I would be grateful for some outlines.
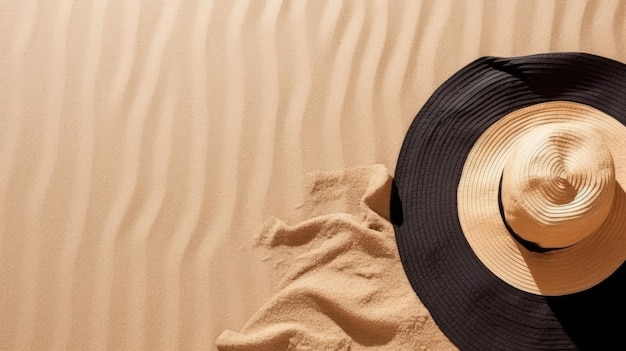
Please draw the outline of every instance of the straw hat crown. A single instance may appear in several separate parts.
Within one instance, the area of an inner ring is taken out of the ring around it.
[[[543,248],[563,248],[574,244],[591,234],[602,225],[611,209],[615,188],[615,173],[612,156],[599,133],[591,128],[584,128],[571,123],[550,123],[532,129],[517,142],[505,165],[502,177],[502,204],[504,216],[511,229],[523,239]]]

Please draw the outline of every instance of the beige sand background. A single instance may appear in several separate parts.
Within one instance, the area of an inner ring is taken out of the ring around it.
[[[433,90],[459,68],[482,55],[510,56],[552,51],[586,51],[626,62],[626,1],[456,1],[357,1],[155,0],[29,1],[0,2],[0,350],[213,350],[217,336],[226,329],[239,330],[274,292],[273,269],[252,246],[252,238],[270,215],[288,219],[303,200],[305,172],[381,163],[392,172],[406,128]]]

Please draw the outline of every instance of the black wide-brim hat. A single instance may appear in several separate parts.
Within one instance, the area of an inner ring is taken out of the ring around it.
[[[394,175],[391,214],[403,267],[413,288],[446,336],[462,350],[521,350],[626,349],[626,214],[626,79],[626,65],[608,58],[582,53],[549,53],[514,58],[482,57],[463,68],[439,87],[417,115],[410,126],[401,149]],[[544,227],[548,233],[554,228],[589,231],[587,236],[557,247],[529,241],[518,231],[535,231]],[[584,195],[570,195],[577,203],[546,207],[543,202],[567,193],[563,168],[601,168],[602,176],[582,172],[571,176],[569,187]],[[548,212],[546,217],[531,223],[523,217],[536,210]],[[594,216],[596,224],[586,230],[585,215]],[[548,188],[553,177],[557,194]],[[509,165],[527,161],[531,166]],[[536,178],[545,173],[547,178]]]

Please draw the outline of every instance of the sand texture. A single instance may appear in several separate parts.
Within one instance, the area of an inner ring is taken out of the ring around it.
[[[320,350],[457,350],[437,327],[430,315],[413,291],[404,273],[395,242],[394,232],[388,216],[389,200],[392,179],[383,165],[350,169],[344,171],[313,174],[306,188],[310,191],[304,206],[306,213],[324,213],[291,225],[277,219],[269,219],[256,239],[257,245],[268,250],[268,259],[279,277],[278,292],[253,316],[240,333],[226,331],[218,338],[218,349],[223,351]]]
[[[287,283],[272,259],[286,255],[277,247],[255,244],[260,229],[272,216],[296,227],[321,215],[304,204],[310,203],[305,174],[381,164],[392,175],[407,126],[430,95],[450,75],[481,55],[510,56],[556,51],[585,51],[626,62],[626,1],[511,1],[477,0],[395,1],[118,0],[2,1],[0,9],[0,350],[215,350],[217,337],[225,331],[247,334],[256,319],[292,285],[306,283],[299,278]],[[351,210],[322,201],[325,213],[359,214],[360,204]],[[394,261],[391,251],[378,258],[359,248],[359,257]],[[286,248],[295,257],[309,246]],[[389,238],[388,230],[369,234]],[[323,246],[319,232],[310,239]]]

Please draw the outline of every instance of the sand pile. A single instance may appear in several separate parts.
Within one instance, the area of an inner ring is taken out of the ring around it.
[[[393,228],[389,220],[389,196],[392,180],[384,166],[376,166],[348,169],[344,171],[318,173],[308,176],[308,198],[300,210],[313,216],[291,225],[274,218],[267,222],[256,239],[259,250],[266,250],[268,264],[272,264],[278,275],[277,291],[239,332],[225,331],[217,340],[219,350],[442,350],[455,349],[438,329],[428,312],[414,293],[404,274],[395,243]]]

